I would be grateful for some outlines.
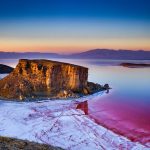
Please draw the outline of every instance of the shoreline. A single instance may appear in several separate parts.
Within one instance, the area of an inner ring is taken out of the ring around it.
[[[98,95],[108,90],[100,90],[98,91],[97,91],[93,93],[87,95],[83,95],[79,97],[74,97],[60,98],[49,98],[45,97],[41,98],[28,99],[24,101],[22,101],[15,99],[7,99],[0,97],[0,103],[1,101],[3,102],[7,102],[14,103],[12,102],[23,103],[35,103],[33,102],[37,103],[41,103],[49,101],[55,102],[56,101],[65,101],[76,102],[76,101],[80,103],[81,102],[85,102],[81,99],[91,98],[90,97]],[[113,88],[108,89],[110,90]]]
[[[97,124],[113,132],[118,135],[122,136],[133,142],[137,142],[144,146],[148,148],[150,148],[150,147],[149,145],[148,147],[149,143],[146,143],[139,140],[135,137],[132,136],[134,135],[130,135],[130,136],[125,133],[124,132],[119,130],[119,129],[112,127],[108,127],[110,126],[106,125],[102,122],[101,122],[97,119],[96,119],[89,115],[90,118],[94,120]],[[136,136],[141,136],[139,135],[138,135]],[[128,132],[130,132],[129,130]]]
[[[87,97],[92,96],[101,92],[106,92],[104,91],[108,92],[107,91],[112,89],[113,88],[105,89],[103,86],[102,89],[95,91],[94,92],[87,95],[82,95],[84,94],[81,95],[80,93],[80,95],[76,97],[77,96],[73,97],[65,97],[67,98],[61,97],[53,97],[55,98],[51,97],[42,97],[28,98],[22,101],[17,99],[9,99],[1,97],[0,96],[0,101],[16,102],[22,102],[20,103],[27,102],[41,102],[45,100],[56,101],[54,100],[67,101],[71,100],[72,102],[72,100],[81,99]]]
[[[129,110],[128,114],[133,113],[132,117],[126,118],[127,115],[124,116],[124,111],[127,109],[125,109],[120,105],[115,104],[113,105],[107,101],[106,103],[106,100],[112,98],[111,97],[106,97],[108,96],[100,98],[100,97],[93,101],[95,102],[89,101],[88,106],[88,116],[96,122],[97,124],[102,126],[112,131],[117,134],[125,137],[131,141],[140,143],[145,146],[149,148],[150,148],[150,144],[149,139],[150,139],[149,132],[149,128],[145,125],[137,121],[140,121],[140,119],[136,120],[137,119],[133,120],[131,118],[136,114],[134,113],[138,114],[137,116],[139,116],[141,112],[138,111],[138,109],[134,112],[129,109]],[[118,109],[119,108],[122,110],[120,112]],[[115,107],[114,107],[114,105],[117,106],[119,107]],[[113,99],[113,95],[111,95],[112,97]],[[136,118],[136,116],[134,117]]]
[[[105,119],[103,123],[103,119],[100,116],[99,118],[95,117],[94,117],[93,113],[94,114],[88,107],[90,107],[88,102],[90,101],[88,100],[84,101],[83,101],[79,103],[78,102],[76,109],[78,109],[82,110],[85,114],[86,115],[91,119],[95,121],[94,122],[100,126],[101,126],[113,132],[118,135],[122,136],[133,142],[137,142],[149,148],[150,148],[150,144],[149,146],[150,143],[146,140],[145,139],[147,138],[148,134],[144,133],[143,134],[137,131],[136,131],[137,133],[132,132],[132,130],[130,129],[123,130],[123,128],[118,128],[117,126],[115,127],[116,126],[111,126],[111,122],[110,124],[105,123]],[[137,138],[141,136],[142,136],[143,136],[143,139]],[[101,97],[97,98],[100,99],[101,99]],[[106,120],[108,119],[107,117]],[[92,103],[92,100],[91,101]],[[103,110],[102,111],[103,113]],[[117,123],[117,120],[116,121]]]

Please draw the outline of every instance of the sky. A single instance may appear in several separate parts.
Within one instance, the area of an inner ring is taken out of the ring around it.
[[[137,50],[141,49],[146,50],[150,50],[150,0],[0,0],[0,51],[6,51],[25,52],[29,51],[44,52],[71,53],[89,50],[90,49],[102,48],[115,49],[126,49]]]

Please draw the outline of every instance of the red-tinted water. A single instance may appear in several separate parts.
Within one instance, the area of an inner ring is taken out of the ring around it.
[[[145,145],[149,145],[150,141],[150,111],[147,106],[143,106],[139,104],[134,105],[134,103],[130,103],[128,99],[128,101],[121,99],[123,100],[117,100],[116,96],[114,101],[112,94],[107,96],[102,96],[101,98],[83,102],[79,104],[78,103],[77,109],[80,109],[85,112],[85,114],[90,116],[92,118],[99,124],[113,131],[118,134],[122,135],[130,139],[130,140],[139,142]]]

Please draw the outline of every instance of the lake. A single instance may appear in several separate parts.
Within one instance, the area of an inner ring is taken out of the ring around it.
[[[106,83],[108,83],[112,89],[108,92],[105,92],[101,97],[95,98],[89,101],[81,102],[83,103],[78,104],[76,108],[84,111],[86,115],[94,119],[96,123],[101,125],[113,131],[118,134],[122,135],[128,138],[133,141],[142,143],[144,145],[150,147],[150,68],[127,68],[118,65],[122,62],[141,63],[150,63],[150,60],[95,60],[61,59],[53,59],[59,61],[72,63],[88,67],[89,69],[89,81],[90,81],[104,85]],[[15,67],[18,61],[17,59],[0,59],[0,63],[8,65]]]

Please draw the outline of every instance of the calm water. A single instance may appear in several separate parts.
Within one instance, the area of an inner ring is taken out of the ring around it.
[[[150,68],[127,68],[117,65],[121,62],[150,63],[148,60],[143,61],[139,61],[133,60],[135,61],[111,60],[83,60],[59,59],[59,61],[63,61],[85,66],[89,68],[89,81],[90,81],[102,84],[108,83],[112,89],[108,94],[103,94],[100,99],[96,99],[87,102],[79,104],[78,108],[84,108],[87,115],[93,118],[98,123],[110,129],[119,134],[121,134],[129,138],[134,141],[138,141],[146,145],[150,145]],[[3,59],[4,60],[0,60],[0,63],[9,65],[14,67],[17,64],[18,60],[14,59],[7,60]]]

